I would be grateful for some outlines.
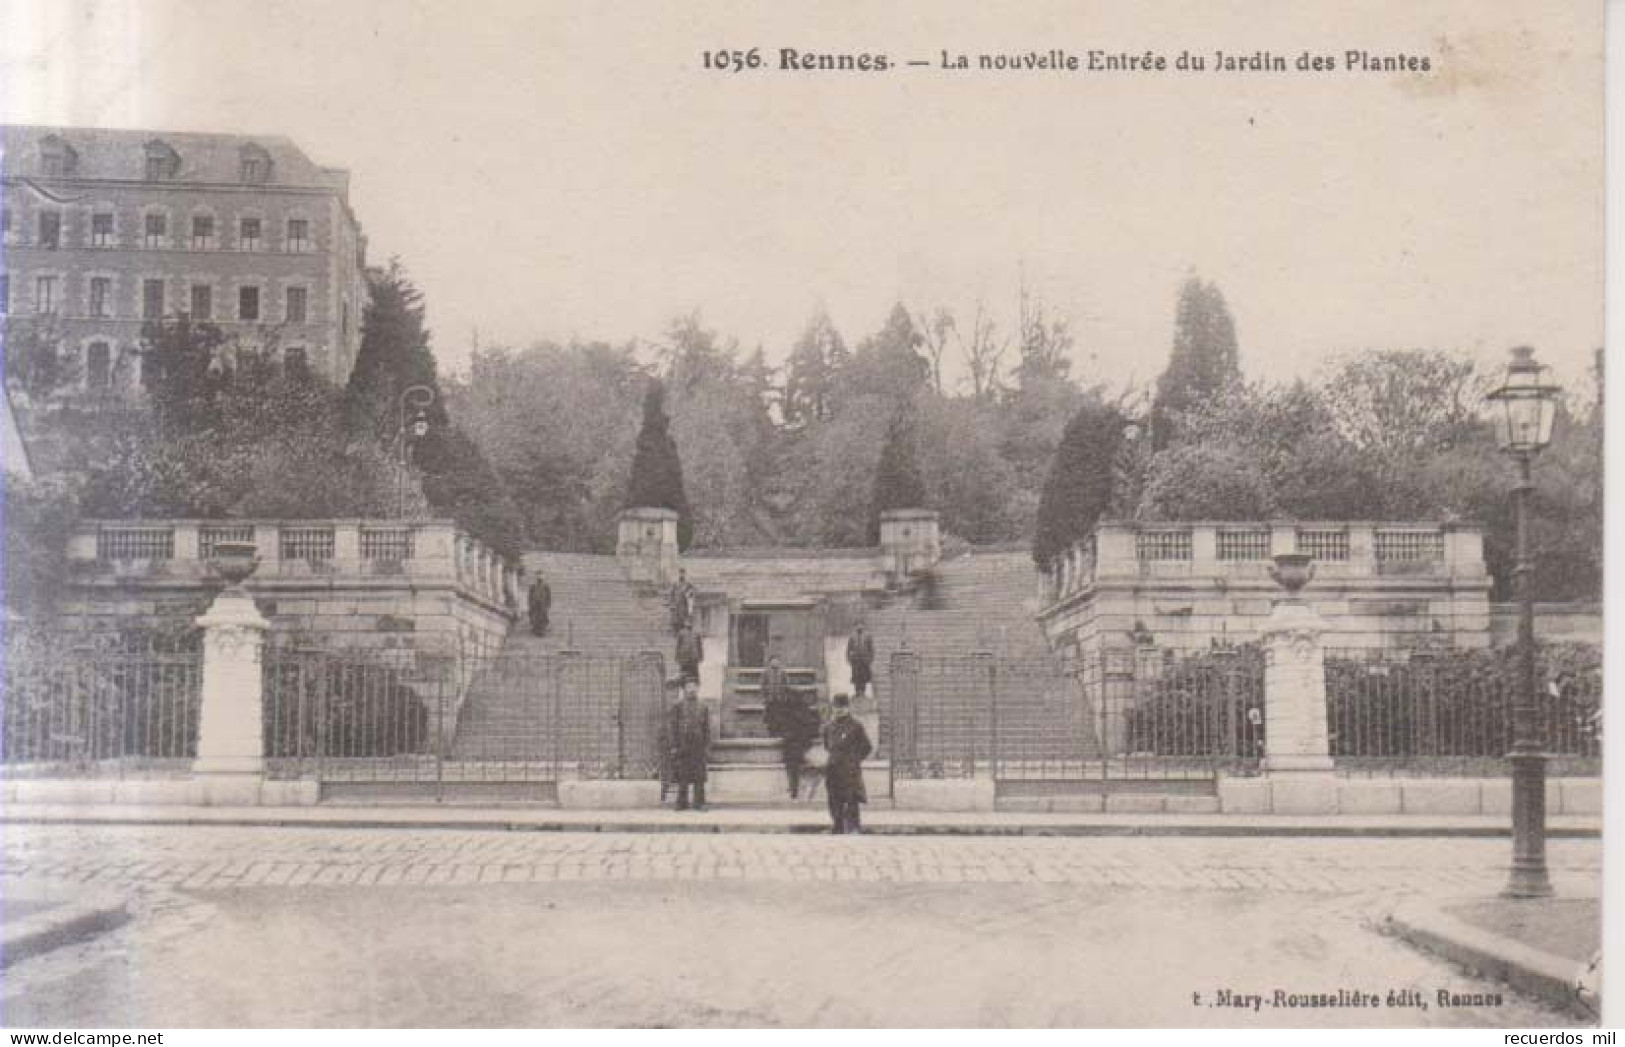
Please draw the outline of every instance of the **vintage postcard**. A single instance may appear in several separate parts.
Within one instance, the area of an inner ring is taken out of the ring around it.
[[[588,0],[12,0],[0,6],[0,139],[4,650],[0,662],[0,1025],[41,1030],[244,1028],[1587,1028],[1603,1014],[1604,5],[1596,0],[1090,0],[661,4]]]

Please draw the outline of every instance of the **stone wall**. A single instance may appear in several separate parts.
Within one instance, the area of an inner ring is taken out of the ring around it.
[[[1489,577],[1483,562],[1480,530],[1466,525],[1367,523],[1206,523],[1167,525],[1104,523],[1090,540],[1078,544],[1047,573],[1040,619],[1054,647],[1083,651],[1132,646],[1137,638],[1164,648],[1196,650],[1217,642],[1256,642],[1281,590],[1269,576],[1270,556],[1304,545],[1330,555],[1315,559],[1316,576],[1302,596],[1327,624],[1327,648],[1376,648],[1435,645],[1482,648],[1490,643]]]

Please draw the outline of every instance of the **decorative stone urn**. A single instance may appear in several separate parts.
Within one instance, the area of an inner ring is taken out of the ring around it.
[[[1315,570],[1312,557],[1304,553],[1276,554],[1273,558],[1274,563],[1269,569],[1270,576],[1288,592],[1288,599],[1295,600],[1299,592],[1314,578]]]
[[[243,583],[258,568],[257,547],[253,542],[226,541],[215,543],[210,561],[213,572],[227,583],[227,592],[244,593]]]

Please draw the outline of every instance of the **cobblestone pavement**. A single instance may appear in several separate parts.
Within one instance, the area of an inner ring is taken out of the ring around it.
[[[130,898],[136,920],[106,936],[17,964],[0,984],[0,1022],[12,1026],[790,1026],[1554,1026],[1576,1022],[1376,932],[1380,918],[1404,897],[1492,895],[1503,883],[1509,840],[889,837],[558,833],[47,825],[0,827],[0,876],[72,881]],[[1572,896],[1600,890],[1601,845],[1595,840],[1556,840],[1549,851],[1558,891]],[[1347,987],[1400,1000],[1368,1008],[1275,1006],[1272,996],[1334,993]],[[1219,1005],[1223,989],[1268,1000],[1257,1009]],[[1440,991],[1469,1002],[1442,1007]]]
[[[259,886],[437,884],[621,880],[723,880],[1052,883],[1168,890],[1258,890],[1315,893],[1492,894],[1503,884],[1511,841],[1492,839],[869,837],[725,834],[536,833],[487,831],[99,826],[9,826],[0,833],[0,875],[40,876],[115,887],[170,886],[205,889]],[[1553,876],[1564,894],[1599,893],[1602,849],[1595,840],[1556,840],[1548,844]]]

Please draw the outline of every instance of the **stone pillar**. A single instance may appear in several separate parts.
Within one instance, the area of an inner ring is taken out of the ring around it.
[[[1279,601],[1264,624],[1266,746],[1263,769],[1270,781],[1272,812],[1286,814],[1321,814],[1337,812],[1337,787],[1328,741],[1323,638],[1325,623],[1313,608],[1293,597]]]
[[[196,623],[204,630],[200,720],[198,747],[192,770],[198,775],[231,777],[244,785],[245,802],[255,802],[263,770],[263,702],[262,651],[268,623],[245,590],[234,585],[221,593]]]
[[[629,508],[618,516],[617,559],[632,580],[666,586],[675,582],[678,568],[678,540],[677,536],[678,514],[673,510],[658,508]]]
[[[880,522],[880,540],[883,568],[895,584],[915,573],[930,569],[940,560],[941,553],[938,512],[926,509],[896,509],[882,511]]]

